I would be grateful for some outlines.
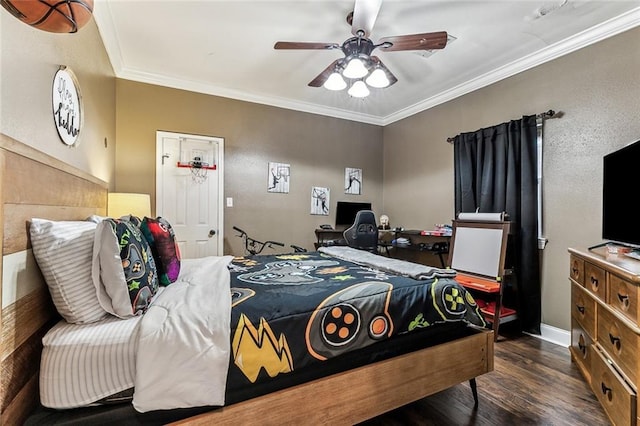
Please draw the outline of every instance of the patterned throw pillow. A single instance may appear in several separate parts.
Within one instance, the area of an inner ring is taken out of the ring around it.
[[[125,220],[109,218],[97,225],[94,247],[92,276],[98,295],[98,299],[105,310],[121,318],[126,318],[145,312],[158,289],[158,282],[156,266],[148,243],[135,223]]]
[[[168,285],[176,281],[180,271],[180,255],[179,248],[175,239],[175,234],[170,224],[166,219],[159,217],[156,219],[145,217],[142,221],[140,228],[151,248],[158,272],[160,284],[164,286]]]

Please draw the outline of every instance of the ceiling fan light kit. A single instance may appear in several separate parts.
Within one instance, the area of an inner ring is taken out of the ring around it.
[[[382,68],[376,67],[371,73],[365,80],[366,84],[372,87],[377,88],[384,88],[390,85],[390,82],[386,75],[386,74]]]
[[[339,91],[344,89],[347,87],[347,83],[339,72],[333,72],[326,81],[323,85],[326,89],[334,91]]]
[[[314,87],[324,87],[329,90],[339,91],[349,87],[347,93],[351,96],[361,98],[368,96],[370,92],[369,87],[380,89],[393,85],[398,80],[378,57],[370,55],[376,47],[386,52],[417,50],[429,51],[436,49],[442,49],[447,45],[448,35],[445,31],[386,37],[382,38],[377,46],[368,37],[377,18],[382,0],[356,0],[353,12],[347,16],[347,21],[352,27],[351,31],[354,36],[345,41],[342,45],[335,43],[297,42],[289,42],[279,41],[274,45],[274,49],[283,49],[296,50],[304,49],[325,50],[341,49],[345,57],[335,60],[307,85]]]
[[[366,76],[369,72],[367,68],[364,63],[368,58],[363,57],[362,59],[357,56],[348,60],[346,67],[342,73],[344,77],[352,79],[358,79]]]
[[[364,81],[360,80],[355,81],[348,91],[348,94],[353,97],[359,98],[363,98],[369,95],[371,93],[370,92],[367,86]]]

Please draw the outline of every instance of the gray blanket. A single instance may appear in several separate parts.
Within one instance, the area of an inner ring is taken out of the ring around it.
[[[320,247],[317,251],[364,266],[370,267],[419,280],[424,280],[436,278],[452,278],[456,276],[456,271],[452,269],[447,269],[437,268],[396,259],[386,257],[365,251],[343,246],[333,246],[329,247]]]

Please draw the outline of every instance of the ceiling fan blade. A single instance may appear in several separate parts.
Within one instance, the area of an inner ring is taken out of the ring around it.
[[[312,81],[308,83],[308,86],[313,87],[321,87],[326,81],[333,72],[336,66],[340,59],[338,59],[333,62],[326,68],[316,77]]]
[[[368,38],[371,32],[376,20],[381,6],[382,0],[356,0],[355,3],[352,21],[352,34],[358,36],[359,31],[363,32],[362,36]]]
[[[382,46],[379,47],[385,51],[421,50],[443,49],[447,45],[448,36],[447,32],[443,31],[439,32],[436,32],[397,36],[385,37],[380,40],[378,44],[388,43],[392,43],[392,45],[388,47]]]
[[[377,56],[371,56],[371,61],[376,64],[380,66],[380,67],[385,73],[389,82],[389,86],[386,87],[388,87],[392,85],[398,81],[396,77],[391,72]]]
[[[290,50],[309,49],[325,50],[326,49],[338,49],[341,47],[336,43],[329,43],[307,42],[291,42],[279,41],[274,44],[274,49],[286,49]]]

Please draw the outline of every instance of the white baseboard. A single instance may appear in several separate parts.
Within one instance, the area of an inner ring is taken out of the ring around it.
[[[541,335],[526,333],[527,334],[537,338],[565,347],[569,347],[571,343],[571,335],[570,331],[544,324],[541,324],[540,328],[541,332]]]

